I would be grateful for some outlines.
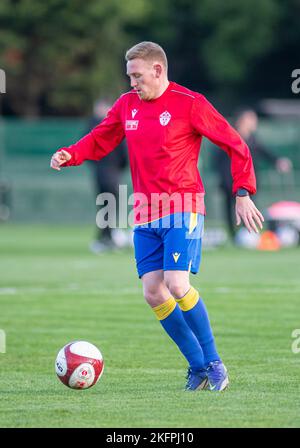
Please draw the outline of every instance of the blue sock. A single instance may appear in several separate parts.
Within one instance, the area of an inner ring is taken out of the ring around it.
[[[218,354],[208,315],[205,304],[195,289],[191,287],[187,294],[182,298],[177,300],[178,303],[183,312],[184,317],[187,323],[197,338],[202,348],[204,356],[204,363],[206,368],[210,362],[220,360],[220,356]]]
[[[176,303],[172,296],[168,301],[163,304],[153,308],[154,311],[162,326],[167,333],[176,344],[184,356],[187,360],[192,371],[198,371],[204,368],[204,358],[202,349],[196,337],[189,326],[184,319],[183,314],[180,308]]]

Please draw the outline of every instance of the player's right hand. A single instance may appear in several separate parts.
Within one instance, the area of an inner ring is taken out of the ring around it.
[[[71,154],[64,150],[61,150],[53,154],[50,164],[51,168],[55,169],[56,170],[61,170],[60,166],[67,162],[71,159]]]

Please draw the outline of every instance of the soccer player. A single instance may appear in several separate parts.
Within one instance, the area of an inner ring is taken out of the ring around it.
[[[227,371],[217,350],[206,307],[198,291],[191,286],[189,278],[190,271],[195,275],[199,269],[201,254],[201,242],[205,212],[204,199],[204,189],[197,165],[202,137],[206,137],[226,152],[231,159],[231,167],[233,179],[233,193],[236,197],[236,216],[238,226],[242,221],[250,232],[262,227],[263,217],[249,196],[256,193],[255,173],[249,149],[240,136],[202,94],[190,90],[169,80],[167,73],[168,66],[166,54],[160,46],[152,42],[141,42],[126,52],[127,74],[130,79],[132,90],[120,96],[108,113],[105,119],[88,134],[70,147],[60,149],[52,156],[51,167],[58,170],[66,166],[78,165],[88,159],[99,160],[112,151],[126,136],[135,200],[134,209],[135,215],[134,244],[137,270],[143,285],[144,296],[164,329],[177,346],[188,362],[186,390],[208,389],[214,391],[224,390],[229,383]]]

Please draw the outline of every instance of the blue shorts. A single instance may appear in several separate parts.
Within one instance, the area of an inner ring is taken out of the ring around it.
[[[137,270],[140,278],[146,273],[158,270],[172,270],[189,271],[196,275],[200,267],[202,238],[204,227],[204,216],[198,213],[184,212],[169,215],[150,223],[139,225],[134,228],[134,245]]]

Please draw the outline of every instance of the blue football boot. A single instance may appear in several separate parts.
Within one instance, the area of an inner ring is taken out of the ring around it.
[[[227,375],[227,370],[222,361],[213,361],[215,362],[210,362],[206,370],[208,379],[206,390],[207,389],[211,391],[222,391],[228,386],[229,382],[228,373]]]
[[[200,390],[206,388],[208,382],[207,371],[208,370],[204,369],[198,371],[194,371],[190,368],[189,367],[187,373],[186,377],[187,381],[185,388],[186,391],[193,391]]]

